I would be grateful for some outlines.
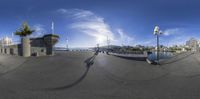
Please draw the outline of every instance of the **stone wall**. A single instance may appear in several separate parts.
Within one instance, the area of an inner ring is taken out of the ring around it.
[[[4,54],[11,55],[21,56],[22,54],[20,45],[12,45],[10,46],[6,46],[2,47],[1,45],[0,50],[0,54]],[[31,47],[31,56],[45,56],[46,54],[46,47]]]
[[[46,54],[46,48],[44,47],[31,47],[31,56],[45,56]]]
[[[49,34],[47,35],[42,36],[44,37],[34,38],[23,38],[22,44],[14,45],[4,46],[0,46],[0,54],[19,55],[17,56],[20,56],[29,57],[30,55],[33,56],[38,56],[53,55],[53,47],[58,41],[59,36],[53,35],[54,34]],[[23,49],[25,50],[22,50]]]
[[[21,53],[20,49],[21,49],[20,45],[12,45],[8,46],[0,46],[0,54],[4,54],[15,55],[21,55]]]

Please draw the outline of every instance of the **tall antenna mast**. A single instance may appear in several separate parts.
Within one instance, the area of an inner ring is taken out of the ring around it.
[[[52,34],[54,34],[54,22],[52,20],[52,25],[51,30],[52,28]]]
[[[110,40],[107,35],[107,46],[109,50]]]

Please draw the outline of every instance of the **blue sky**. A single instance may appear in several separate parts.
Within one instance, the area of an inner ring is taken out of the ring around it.
[[[36,31],[31,37],[35,37],[43,35],[47,33],[51,33],[51,22],[54,21],[56,34],[60,35],[60,42],[55,46],[65,46],[67,38],[69,41],[69,47],[88,47],[95,46],[98,42],[101,45],[105,45],[108,36],[112,44],[119,45],[135,45],[139,44],[144,45],[156,45],[156,40],[153,31],[155,25],[159,25],[159,26],[164,33],[161,37],[161,44],[168,46],[178,44],[184,44],[190,37],[194,37],[200,40],[200,15],[199,11],[200,7],[200,0],[0,0],[0,38],[7,36],[12,37],[12,33],[20,26],[23,21],[27,21]],[[14,41],[19,41],[19,37],[13,36]]]

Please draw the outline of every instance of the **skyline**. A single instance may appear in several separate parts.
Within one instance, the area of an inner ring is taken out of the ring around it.
[[[1,7],[0,12],[1,13],[0,20],[0,38],[7,36],[12,37],[12,33],[16,31],[23,21],[27,21],[32,28],[37,31],[31,36],[34,37],[40,36],[46,33],[51,33],[51,24],[53,20],[55,28],[55,33],[59,35],[61,38],[56,46],[62,46],[66,47],[66,40],[67,38],[69,47],[89,47],[96,46],[97,42],[101,45],[107,45],[107,36],[111,41],[110,45],[138,45],[136,44],[145,45],[156,45],[156,39],[153,34],[153,30],[156,25],[159,25],[161,29],[164,33],[160,39],[160,44],[167,46],[178,44],[184,44],[189,38],[194,37],[200,39],[199,31],[200,23],[198,11],[200,7],[200,2],[196,0],[192,0],[189,2],[182,0],[178,0],[174,1],[170,0],[166,1],[161,0],[147,1],[128,0],[122,1],[117,1],[111,0],[107,1],[93,0],[85,0],[83,3],[79,0],[69,1],[61,0],[51,1],[43,0],[39,2],[32,0],[17,0],[13,1],[9,0],[2,0],[0,4]],[[19,37],[14,36],[14,41],[19,41]]]

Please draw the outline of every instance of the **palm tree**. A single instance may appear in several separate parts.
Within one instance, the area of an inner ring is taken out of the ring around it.
[[[19,35],[21,37],[22,51],[22,55],[25,57],[29,57],[31,52],[31,51],[30,47],[31,49],[30,44],[30,40],[27,36],[32,34],[35,30],[32,30],[26,22],[23,23],[21,28],[18,28],[20,29],[16,31],[15,34],[15,35]]]
[[[29,25],[25,22],[23,23],[21,28],[18,28],[20,29],[16,31],[15,34],[15,35],[19,35],[21,37],[25,37],[32,34],[35,30],[30,29]]]

